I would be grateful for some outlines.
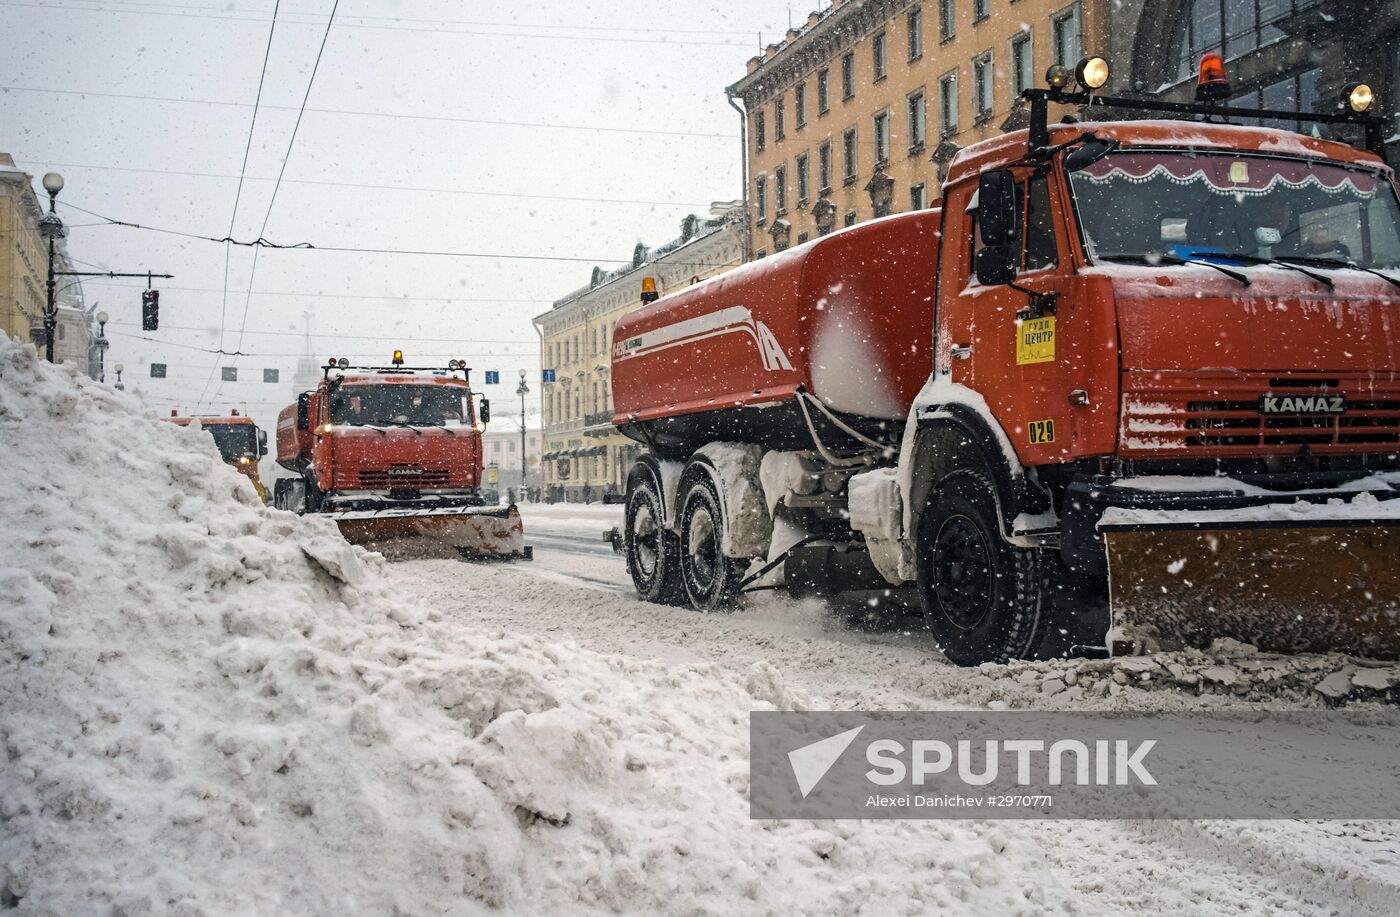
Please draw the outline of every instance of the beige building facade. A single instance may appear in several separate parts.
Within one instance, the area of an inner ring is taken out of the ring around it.
[[[1082,56],[1106,45],[1105,0],[837,0],[827,9],[810,14],[805,25],[748,62],[747,73],[726,91],[744,105],[749,254],[756,258],[872,217],[926,207],[935,202],[949,163],[959,149],[1026,122],[1019,91],[1043,84],[1044,71],[1055,62],[1072,68]]]
[[[43,212],[32,185],[32,177],[17,166],[8,154],[0,153],[0,330],[19,341],[32,341],[31,330],[41,326],[46,300],[47,246],[38,228],[38,222]]]
[[[498,402],[493,420],[483,435],[483,456],[488,484],[495,487],[504,497],[508,489],[520,490],[521,482],[521,455],[522,439],[517,421],[504,411],[502,402]],[[526,429],[524,441],[526,486],[533,489],[541,484],[540,476],[542,433],[539,429]],[[517,500],[524,503],[524,498],[517,493]]]
[[[743,263],[742,204],[735,201],[715,204],[708,219],[692,215],[683,220],[681,236],[652,250],[639,243],[629,265],[609,272],[595,267],[590,283],[555,302],[551,310],[533,319],[541,341],[541,366],[555,381],[543,383],[541,396],[544,421],[542,479],[546,500],[599,501],[606,495],[625,491],[626,474],[643,447],[618,433],[611,424],[613,404],[610,371],[613,331],[620,317],[639,306],[642,278],[655,277],[661,295]]]

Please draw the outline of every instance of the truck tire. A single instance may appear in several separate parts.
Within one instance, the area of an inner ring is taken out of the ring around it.
[[[1040,550],[1015,547],[1002,537],[991,480],[978,472],[958,471],[943,479],[920,520],[917,541],[917,584],[926,624],[949,660],[962,667],[1029,657],[1036,653],[1052,628],[1055,606],[1047,562]]]
[[[714,611],[730,605],[737,594],[747,562],[727,557],[721,549],[725,522],[721,500],[709,473],[692,475],[680,501],[680,571],[685,593],[692,607],[702,611]]]
[[[679,570],[679,542],[675,535],[664,527],[661,497],[652,478],[646,475],[628,494],[625,512],[624,553],[627,567],[639,596],[649,602],[674,605],[683,603],[684,595]]]

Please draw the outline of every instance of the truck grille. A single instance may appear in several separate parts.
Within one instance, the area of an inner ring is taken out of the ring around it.
[[[359,486],[363,489],[407,489],[440,488],[448,486],[450,473],[445,468],[427,468],[411,464],[395,464],[381,469],[361,469],[358,474]]]
[[[1400,445],[1400,380],[1388,372],[1371,377],[1310,376],[1261,377],[1215,374],[1134,373],[1125,378],[1121,438],[1123,452],[1211,456],[1259,455],[1302,446],[1319,453],[1390,452]],[[1338,413],[1287,412],[1270,414],[1261,411],[1262,396],[1303,397],[1320,395],[1345,396],[1345,411]]]

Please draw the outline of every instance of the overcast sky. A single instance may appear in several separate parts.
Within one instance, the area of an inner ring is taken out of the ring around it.
[[[722,89],[743,74],[746,59],[816,5],[759,0],[718,4],[629,0],[482,3],[341,0],[327,35],[334,0],[282,0],[269,46],[275,0],[0,0],[6,54],[0,58],[0,148],[37,177],[52,169],[65,175],[59,212],[71,227],[70,251],[84,269],[163,272],[159,343],[139,340],[139,281],[88,281],[86,298],[111,314],[109,364],[125,363],[125,380],[162,408],[247,406],[267,425],[291,389],[261,383],[262,368],[278,367],[287,381],[301,352],[307,312],[319,355],[381,360],[400,345],[413,363],[461,356],[478,371],[497,368],[509,384],[486,390],[505,414],[521,367],[538,392],[538,341],[529,319],[587,280],[593,265],[617,266],[640,240],[655,245],[677,235],[683,215],[740,195],[738,120]],[[107,225],[73,206],[131,223],[205,236],[335,247],[559,257],[555,260],[255,249]],[[325,44],[291,153],[286,154],[323,38]],[[241,381],[221,384],[214,367],[237,363]],[[149,361],[169,363],[169,380],[148,379]],[[221,346],[246,352],[235,360],[197,350]]]

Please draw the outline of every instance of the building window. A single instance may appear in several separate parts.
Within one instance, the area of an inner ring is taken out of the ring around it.
[[[1076,3],[1056,14],[1052,19],[1052,35],[1054,47],[1055,62],[1070,69],[1076,66],[1081,57],[1080,6]]]
[[[795,125],[798,130],[806,124],[806,108],[805,83],[801,83],[796,86],[794,94],[794,103]]]
[[[927,206],[926,187],[922,182],[911,187],[910,192],[910,210],[919,210],[923,209]]]
[[[922,15],[921,8],[916,7],[908,13],[907,21],[908,57],[911,62],[922,57],[923,51],[922,26]]]
[[[782,141],[785,137],[785,102],[784,98],[780,97],[774,101],[774,132],[775,142]]]
[[[797,244],[800,245],[809,241],[810,236],[808,232],[803,232],[798,234],[797,239]]]
[[[804,206],[809,201],[809,159],[808,154],[802,153],[796,159],[797,203],[799,207]]]
[[[1318,83],[1321,73],[1321,69],[1311,69],[1261,87],[1253,88],[1228,100],[1230,107],[1259,108],[1277,111],[1289,111],[1308,112],[1315,111],[1318,97]],[[1307,128],[1298,121],[1278,119],[1238,119],[1236,123],[1262,126],[1270,129],[1300,132],[1306,132]]]
[[[990,0],[973,0],[974,18],[974,23],[980,23],[990,17]]]
[[[886,33],[882,31],[875,34],[872,39],[872,53],[874,81],[878,82],[886,78],[887,74],[886,45]]]
[[[1319,5],[1318,0],[1258,0],[1251,2],[1236,0],[1188,0],[1175,22],[1175,31],[1170,47],[1174,56],[1176,76],[1183,79],[1194,75],[1200,55],[1212,51],[1222,52],[1227,59],[1232,59],[1288,37],[1280,26],[1282,20],[1303,9]]]
[[[819,115],[827,113],[830,109],[829,98],[829,70],[823,69],[817,73],[817,99]]]
[[[916,152],[925,146],[926,139],[926,113],[925,94],[922,88],[909,95],[907,100],[908,122],[908,129],[911,153]]]
[[[854,52],[847,52],[842,59],[842,84],[843,100],[849,100],[855,95],[855,57]]]
[[[975,120],[982,121],[990,117],[994,107],[994,98],[993,94],[994,80],[992,57],[991,52],[986,52],[974,60],[974,90]]]
[[[955,5],[954,0],[938,0],[940,41],[947,42],[955,36]]]
[[[763,151],[766,146],[766,121],[764,112],[760,110],[754,114],[754,145],[756,151]]]
[[[876,114],[873,120],[875,151],[876,168],[888,162],[890,134],[889,127],[889,114],[887,110]]]
[[[958,83],[956,70],[943,76],[940,80],[940,128],[943,136],[950,136],[958,132]]]
[[[767,208],[766,197],[767,183],[765,177],[760,176],[756,179],[755,186],[755,194],[757,213],[757,221],[760,225],[765,222],[767,218]]]
[[[853,127],[847,129],[843,135],[843,154],[844,158],[843,169],[843,177],[845,182],[849,183],[854,181],[858,172],[857,149],[857,130]]]
[[[832,147],[829,140],[820,145],[818,151],[819,157],[818,178],[820,194],[827,195],[832,189]]]
[[[856,225],[857,221],[857,214],[855,210],[850,210],[845,215],[843,221],[843,227],[850,227]]]
[[[1022,92],[1033,87],[1034,83],[1031,33],[1027,31],[1019,34],[1011,39],[1012,74],[1014,94],[1019,97]]]
[[[774,172],[774,184],[775,206],[774,211],[776,216],[782,216],[787,210],[787,175],[785,166],[777,166]]]

